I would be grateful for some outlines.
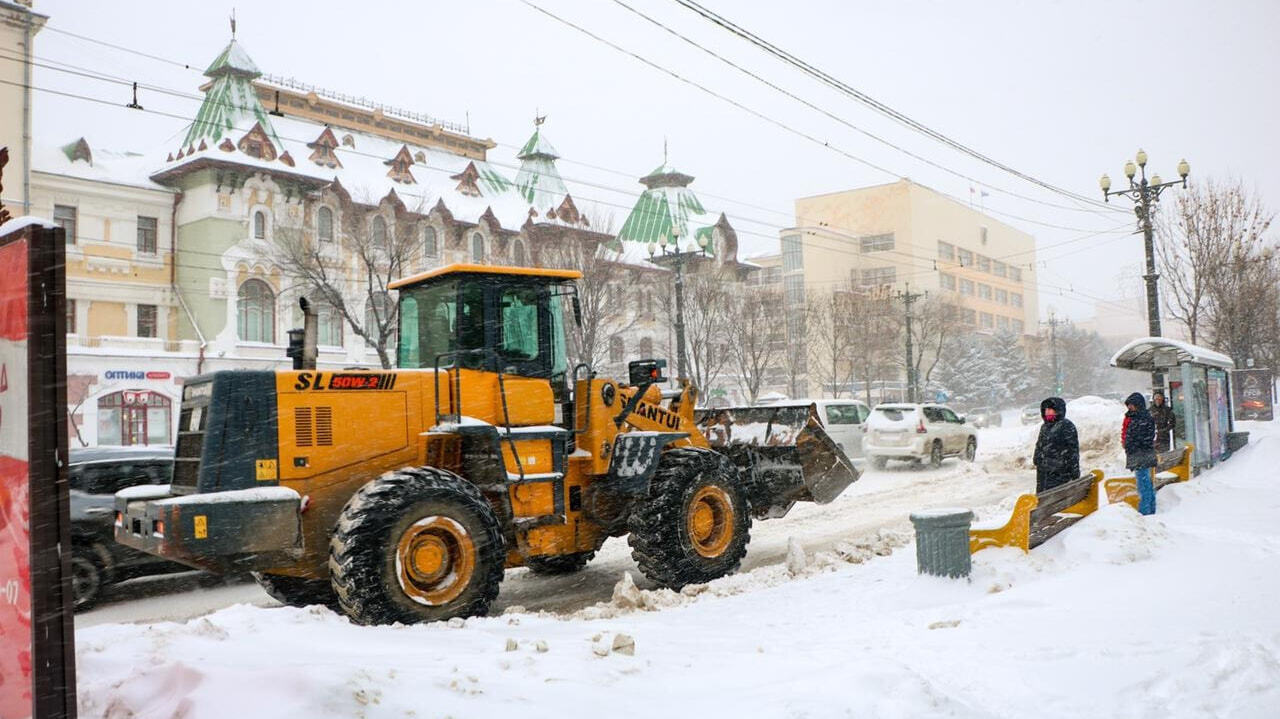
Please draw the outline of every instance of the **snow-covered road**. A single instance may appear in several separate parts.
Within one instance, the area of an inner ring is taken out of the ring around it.
[[[753,523],[751,543],[741,571],[784,561],[789,539],[794,538],[809,553],[833,550],[838,543],[890,546],[905,540],[910,530],[909,512],[935,506],[966,506],[986,514],[1008,504],[1005,499],[1034,487],[1034,473],[1016,467],[1019,458],[1029,456],[1035,429],[1014,424],[999,428],[981,429],[978,458],[973,464],[948,459],[937,469],[893,462],[883,471],[868,470],[831,505],[797,504],[785,518]],[[610,598],[614,587],[625,572],[631,571],[641,589],[652,587],[638,572],[625,538],[608,540],[591,564],[582,572],[569,576],[539,576],[522,569],[508,571],[492,613],[499,613],[513,607],[567,614]],[[76,617],[77,628],[106,623],[173,621],[193,618],[240,602],[267,607],[278,605],[251,581],[175,592],[173,588],[180,578],[154,578],[120,587],[113,594],[117,599]]]

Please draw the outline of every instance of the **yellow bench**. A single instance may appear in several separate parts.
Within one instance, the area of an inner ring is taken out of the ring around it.
[[[969,534],[971,554],[989,547],[1012,546],[1028,551],[1099,508],[1101,470],[1092,470],[1082,477],[1041,494],[1024,494],[1019,496],[1008,521],[1003,525],[971,528]]]
[[[1175,451],[1166,453],[1159,459],[1153,475],[1153,483],[1155,490],[1172,483],[1189,481],[1191,477],[1191,460],[1194,446],[1187,444],[1179,453]],[[1109,503],[1124,502],[1137,509],[1140,501],[1136,486],[1136,478],[1132,476],[1106,478],[1104,484]]]

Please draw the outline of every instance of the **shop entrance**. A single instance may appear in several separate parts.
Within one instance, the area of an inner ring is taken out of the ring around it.
[[[98,401],[98,444],[124,446],[170,444],[171,400],[164,395],[150,390],[125,390],[102,396]]]

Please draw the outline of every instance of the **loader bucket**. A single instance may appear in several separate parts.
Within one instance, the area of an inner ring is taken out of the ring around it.
[[[782,516],[795,501],[811,501],[821,504],[830,503],[849,485],[860,477],[859,472],[822,427],[813,405],[804,406],[744,407],[700,410],[697,414],[698,425],[712,446],[729,457],[748,481],[753,506],[761,516]]]

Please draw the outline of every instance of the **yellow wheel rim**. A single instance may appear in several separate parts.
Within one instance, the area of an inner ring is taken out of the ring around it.
[[[462,594],[474,575],[476,556],[475,545],[466,529],[458,522],[448,517],[432,516],[417,521],[402,534],[397,542],[396,567],[399,585],[409,598],[424,605],[435,606],[448,603]]]
[[[719,556],[726,550],[734,536],[735,515],[731,499],[723,489],[715,486],[705,486],[698,490],[690,501],[687,516],[686,526],[694,550],[700,555],[707,558],[714,558]]]

